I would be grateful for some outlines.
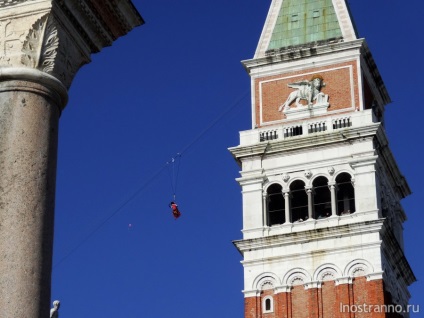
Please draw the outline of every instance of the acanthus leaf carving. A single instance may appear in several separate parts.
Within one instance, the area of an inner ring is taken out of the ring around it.
[[[48,35],[45,42],[44,49],[44,53],[43,55],[44,59],[42,63],[43,67],[43,71],[49,73],[53,72],[54,67],[55,63],[55,59],[57,54],[57,49],[59,44],[59,40],[57,32],[57,30],[52,24],[52,28],[48,34]]]
[[[58,31],[53,19],[48,13],[34,23],[24,42],[22,50],[24,54],[21,59],[21,62],[25,65],[48,73],[52,73],[54,69],[59,43]]]

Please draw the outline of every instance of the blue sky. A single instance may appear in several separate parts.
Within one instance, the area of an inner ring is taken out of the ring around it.
[[[239,61],[252,58],[269,8],[270,0],[220,0],[208,1],[134,0],[135,5],[147,23],[92,57],[92,63],[83,67],[78,73],[70,90],[70,101],[60,120],[60,137],[57,179],[56,217],[52,298],[61,300],[60,318],[103,317],[158,318],[179,317],[226,318],[243,317],[243,283],[241,257],[230,241],[241,238],[241,194],[236,179],[239,169],[226,148],[238,145],[238,131],[250,129],[250,80]],[[417,47],[418,25],[424,5],[419,1],[404,2],[381,0],[350,0],[350,4],[360,36],[366,38],[393,102],[386,109],[386,128],[392,151],[413,192],[403,203],[409,219],[404,225],[406,255],[418,279],[422,278],[424,270],[418,244],[422,239],[420,198],[424,198],[421,139],[422,110],[421,77],[424,71]],[[174,221],[167,206],[173,195],[169,171],[163,168],[170,159],[185,149],[178,162],[177,199],[183,215],[178,221]],[[423,305],[424,287],[420,281],[409,288],[412,294],[411,304]]]

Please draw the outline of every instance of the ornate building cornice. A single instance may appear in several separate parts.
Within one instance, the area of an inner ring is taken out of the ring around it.
[[[10,6],[17,5],[17,4],[21,4],[28,1],[35,1],[33,0],[0,0],[0,9],[3,8]]]
[[[374,123],[366,126],[354,127],[342,132],[336,131],[323,135],[319,140],[313,135],[308,135],[293,139],[279,140],[272,141],[267,144],[259,143],[251,145],[232,147],[229,150],[237,161],[239,161],[243,158],[261,154],[262,154],[266,151],[267,155],[285,152],[286,154],[290,151],[296,151],[300,149],[312,148],[343,142],[353,142],[356,140],[361,140],[368,137],[372,137],[376,135],[380,125],[379,123]]]
[[[286,245],[299,244],[316,240],[320,240],[324,237],[331,239],[338,238],[344,236],[360,235],[364,233],[372,233],[379,232],[383,225],[384,220],[376,220],[372,221],[367,221],[353,224],[349,224],[332,227],[324,228],[317,230],[309,230],[305,231],[280,235],[275,235],[266,237],[262,237],[250,239],[245,239],[233,241],[233,243],[242,255],[246,252],[249,252],[265,248],[274,248]]]

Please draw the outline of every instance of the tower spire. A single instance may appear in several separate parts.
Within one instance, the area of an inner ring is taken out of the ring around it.
[[[351,41],[357,39],[356,31],[348,8],[348,4],[343,0],[320,0],[316,1],[304,0],[273,0],[263,29],[257,49],[255,54],[255,58],[267,56],[267,52],[278,50],[285,50],[302,46],[310,46],[318,42],[322,43],[340,41]]]
[[[343,0],[321,0],[317,1],[303,0],[273,0],[265,23],[257,49],[254,58],[265,57],[269,51],[292,49],[293,47],[308,46],[318,42],[352,41],[357,39],[357,35],[352,18],[349,11],[348,4]]]

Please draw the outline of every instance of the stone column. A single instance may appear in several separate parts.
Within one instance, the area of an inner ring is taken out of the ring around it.
[[[16,0],[12,1],[0,1],[0,317],[11,318],[44,318],[49,316],[54,225],[55,188],[59,117],[67,102],[67,92],[74,76],[80,67],[90,61],[90,54],[99,51],[143,21],[129,0],[122,0],[118,9],[112,0],[103,0],[101,4],[92,0],[32,1]]]
[[[308,218],[310,221],[313,217],[313,200],[312,193],[313,195],[312,188],[308,187],[309,188],[305,188],[307,194],[308,200]]]
[[[55,194],[55,184],[58,132],[58,121],[61,109],[66,102],[67,93],[65,87],[53,77],[36,70],[12,68],[0,70],[0,230],[0,317],[47,317],[50,300],[50,283],[52,256]],[[37,83],[34,78],[38,79],[42,84]]]
[[[290,190],[283,190],[283,194],[285,199],[285,223],[291,223],[291,219],[290,214],[291,216],[290,209]]]
[[[336,203],[337,199],[336,194],[336,183],[334,182],[328,182],[328,185],[330,189],[331,197],[331,216],[336,216],[337,214],[337,207]]]
[[[262,226],[265,227],[269,225],[270,224],[269,219],[268,199],[268,195],[267,192],[264,191],[262,195],[263,199],[263,209],[262,207],[263,215],[263,222]]]

